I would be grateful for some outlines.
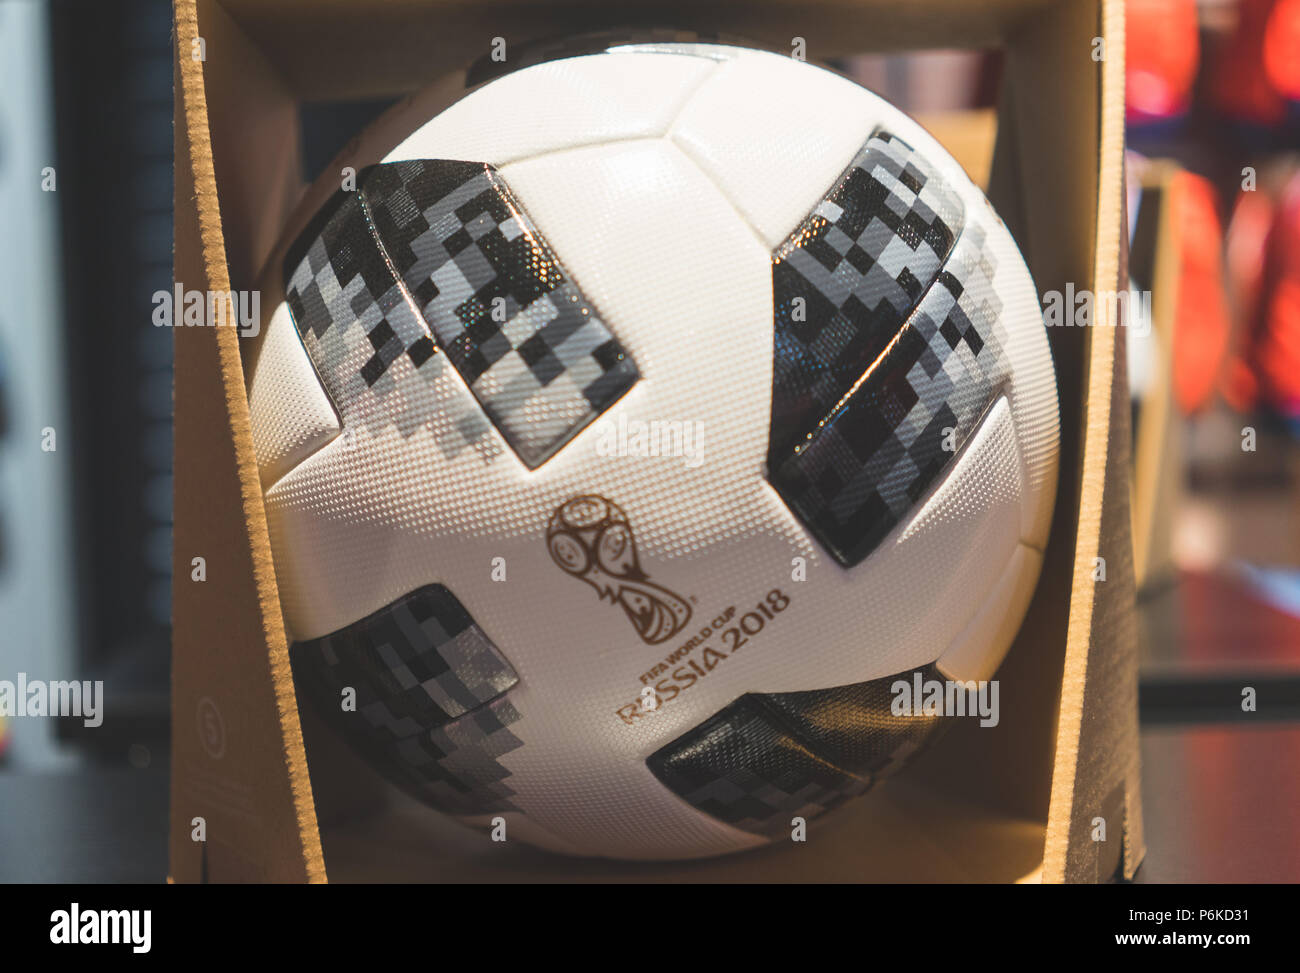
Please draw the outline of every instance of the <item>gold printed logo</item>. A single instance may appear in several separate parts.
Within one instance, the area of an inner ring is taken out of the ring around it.
[[[675,636],[691,618],[691,608],[686,601],[669,590],[651,582],[639,563],[631,527],[625,512],[611,501],[596,495],[580,495],[569,500],[556,509],[547,528],[548,549],[554,561],[564,570],[595,588],[600,598],[607,598],[622,608],[642,639],[649,644],[658,644]]]

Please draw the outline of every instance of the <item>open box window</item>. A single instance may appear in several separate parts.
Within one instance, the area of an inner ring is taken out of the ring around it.
[[[173,709],[178,730],[174,744],[172,874],[176,880],[365,878],[486,879],[631,876],[669,880],[688,867],[696,877],[753,881],[769,878],[990,879],[1103,880],[1136,869],[1142,846],[1136,779],[1136,695],[1128,525],[1126,396],[1115,392],[1115,325],[1103,312],[1093,328],[1049,328],[1061,406],[1060,484],[1041,579],[1024,625],[999,675],[1006,705],[995,729],[958,728],[880,793],[837,814],[808,845],[690,865],[639,865],[501,854],[397,802],[366,817],[358,813],[356,769],[297,710],[244,393],[240,341],[230,329],[181,329],[176,334],[176,557],[204,552],[209,581],[175,588]],[[289,4],[178,2],[177,279],[213,290],[252,289],[287,225],[291,239],[327,201],[329,185],[302,190],[298,117],[302,101],[402,96],[397,114],[433,114],[465,90],[464,55],[503,35],[522,40],[556,34],[557,11],[527,5],[323,6],[307,27]],[[1002,51],[1004,74],[987,192],[1025,255],[1039,290],[1114,292],[1120,265],[1122,27],[1117,5],[1078,1],[1040,4],[915,4],[904,11],[867,2],[851,14],[836,6],[767,7],[763,18],[728,4],[656,9],[653,16],[705,33],[740,34],[780,50],[801,36],[811,57],[834,58],[862,52],[974,44]],[[381,124],[343,150],[361,166],[378,161],[404,133]],[[579,30],[601,29],[603,15],[583,9],[562,18]],[[382,48],[392,55],[372,64],[345,51]],[[203,847],[190,839],[195,816],[207,822]],[[1095,840],[1100,817],[1110,837]]]

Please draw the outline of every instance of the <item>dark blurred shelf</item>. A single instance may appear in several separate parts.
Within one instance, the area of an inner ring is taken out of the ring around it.
[[[1142,677],[1202,676],[1244,671],[1281,676],[1300,676],[1300,617],[1278,609],[1248,584],[1244,576],[1226,571],[1202,572],[1184,571],[1170,584],[1139,599],[1139,631],[1142,642]]]
[[[1300,723],[1252,726],[1148,727],[1142,733],[1143,804],[1148,855],[1136,879],[1144,883],[1300,883]]]
[[[1209,722],[1261,722],[1300,719],[1300,617],[1276,607],[1244,573],[1224,571],[1216,572],[1180,572],[1171,583],[1138,599],[1141,666],[1139,704],[1144,725]],[[1247,686],[1255,690],[1255,711],[1242,711],[1243,691]]]
[[[86,679],[104,681],[104,701],[102,723],[90,728],[79,717],[61,717],[56,720],[56,737],[61,744],[76,747],[87,757],[105,764],[125,765],[129,761],[137,764],[151,753],[157,753],[156,759],[165,761],[170,735],[170,661],[168,647],[152,641],[144,641],[116,650],[108,665],[93,668]]]

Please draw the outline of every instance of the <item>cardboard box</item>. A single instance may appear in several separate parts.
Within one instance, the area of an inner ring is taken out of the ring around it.
[[[1131,264],[1139,286],[1151,292],[1150,346],[1151,372],[1133,432],[1132,525],[1137,590],[1156,589],[1174,580],[1176,569],[1173,559],[1174,520],[1185,477],[1183,431],[1174,397],[1173,348],[1181,273],[1181,229],[1176,218],[1180,167],[1171,161],[1157,160],[1145,163],[1139,176],[1142,215],[1132,245]]]
[[[175,542],[171,876],[176,881],[461,880],[791,881],[816,880],[1093,882],[1132,876],[1144,854],[1138,780],[1135,635],[1129,507],[1128,399],[1113,312],[1103,308],[1093,328],[1050,328],[1060,391],[1062,454],[1052,538],[1029,615],[1000,673],[1004,699],[1021,700],[992,731],[957,728],[908,770],[821,823],[808,842],[695,863],[635,864],[560,858],[488,840],[376,788],[373,776],[298,716],[250,432],[238,338],[231,328],[176,329]],[[323,200],[323,189],[304,194],[298,174],[297,108],[301,101],[409,93],[443,77],[418,97],[431,110],[454,99],[464,82],[454,74],[499,35],[515,43],[560,32],[650,23],[738,36],[781,50],[802,36],[813,59],[879,50],[1003,46],[1006,67],[988,192],[1024,252],[1039,289],[1115,291],[1123,275],[1123,7],[1118,0],[964,0],[656,3],[604,8],[511,0],[492,2],[291,3],[286,0],[176,0],[176,280],[194,290],[250,289],[281,233],[302,226]],[[374,131],[343,153],[377,158],[388,147]],[[193,557],[206,558],[206,581],[191,581]],[[335,802],[339,793],[376,795],[374,800]],[[1106,819],[1106,841],[1093,840],[1098,818]]]

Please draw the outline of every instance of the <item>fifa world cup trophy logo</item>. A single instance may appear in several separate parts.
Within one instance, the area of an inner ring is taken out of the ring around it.
[[[581,495],[568,500],[554,512],[547,529],[548,549],[553,559],[562,569],[592,586],[600,596],[621,606],[643,641],[657,645],[671,638],[683,628],[691,616],[691,609],[685,600],[672,592],[651,582],[639,563],[632,531],[626,514],[613,502],[595,495]]]

